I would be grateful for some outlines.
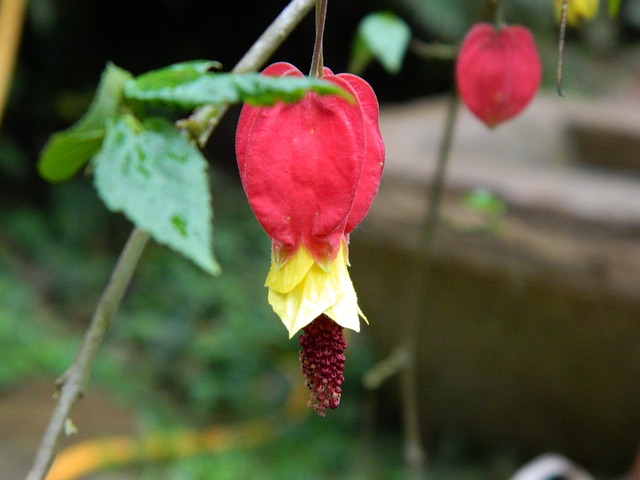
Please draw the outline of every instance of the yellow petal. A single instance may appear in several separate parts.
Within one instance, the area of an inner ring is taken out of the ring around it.
[[[344,328],[348,328],[359,332],[359,317],[360,316],[367,322],[366,318],[362,313],[357,302],[357,296],[347,269],[346,249],[343,245],[340,250],[336,259],[336,263],[332,272],[334,290],[336,293],[336,300],[331,307],[323,312]]]
[[[298,284],[291,288],[292,278],[299,278],[302,270],[306,268],[307,263],[305,256],[311,256],[308,252],[300,254],[301,259],[293,260],[299,255],[298,251],[289,262],[299,262],[299,265],[293,264],[290,271],[285,271],[286,264],[279,269],[271,269],[267,282],[269,289],[268,301],[279,316],[288,330],[291,337],[323,313],[327,315],[344,328],[349,328],[359,332],[359,316],[366,319],[358,307],[356,294],[348,273],[345,250],[346,246],[342,245],[336,259],[321,268],[312,259],[312,264]],[[280,279],[281,275],[287,278]],[[304,246],[299,249],[304,251]]]
[[[301,246],[292,257],[283,264],[278,265],[273,257],[271,265],[265,284],[270,290],[274,290],[281,293],[285,293],[289,292],[299,285],[314,264],[314,259],[305,247]]]

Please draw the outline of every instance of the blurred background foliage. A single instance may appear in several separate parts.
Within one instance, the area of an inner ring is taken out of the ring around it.
[[[11,92],[0,135],[0,395],[36,376],[51,379],[63,372],[73,358],[79,339],[131,227],[126,220],[107,211],[95,196],[88,175],[59,186],[46,185],[34,172],[38,154],[50,134],[66,127],[85,111],[107,60],[137,74],[183,60],[202,58],[219,60],[229,70],[287,2],[150,0],[126,1],[30,0]],[[215,251],[224,272],[220,278],[210,278],[180,256],[160,246],[149,247],[94,372],[94,380],[125,401],[138,414],[142,431],[164,428],[195,428],[273,414],[286,408],[297,374],[297,342],[287,340],[285,329],[269,309],[263,284],[269,262],[269,245],[238,187],[233,149],[236,109],[230,112],[212,138],[206,153],[210,160],[215,207]],[[204,455],[136,469],[137,478],[219,479],[260,478],[400,478],[402,453],[394,431],[373,440],[367,433],[371,427],[372,398],[361,386],[360,377],[372,365],[374,356],[364,332],[349,347],[343,405],[326,420],[307,418],[274,443],[248,451],[233,451],[217,456]],[[473,0],[361,0],[329,3],[324,62],[338,73],[349,63],[349,47],[359,20],[372,11],[390,10],[406,20],[420,40],[457,43],[471,24],[487,17],[488,2]],[[392,77],[374,63],[364,74],[377,91],[382,104],[442,93],[451,87],[451,61],[424,60],[409,51],[401,71]],[[640,34],[640,0],[625,0],[618,20],[604,17],[569,33],[569,47],[582,60],[623,54]],[[506,19],[532,27],[543,50],[554,51],[556,35],[551,3],[537,0],[509,0]],[[313,19],[309,17],[275,56],[305,68],[311,58]],[[432,451],[432,456],[448,466],[478,460],[456,438]],[[482,458],[485,475],[505,475],[513,463]],[[450,469],[440,476],[460,478],[466,475]],[[556,57],[546,55],[544,61],[553,66]]]

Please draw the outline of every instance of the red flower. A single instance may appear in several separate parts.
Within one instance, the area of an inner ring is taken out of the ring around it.
[[[357,330],[359,326],[357,300],[347,270],[347,247],[349,234],[366,215],[377,191],[384,163],[384,147],[378,126],[378,105],[374,92],[364,80],[351,74],[334,74],[325,67],[323,79],[339,86],[350,94],[355,101],[350,102],[339,96],[320,96],[310,91],[300,102],[292,104],[278,103],[271,107],[244,106],[240,116],[236,137],[236,151],[241,180],[249,202],[258,220],[272,240],[273,262],[267,281],[270,303],[289,331],[290,336],[323,314],[344,327]],[[268,67],[262,74],[276,76],[303,76],[299,70],[287,63],[277,63]]]
[[[342,328],[359,329],[359,317],[365,318],[358,306],[355,292],[348,273],[347,247],[350,233],[366,215],[378,189],[384,161],[384,147],[378,126],[378,105],[374,92],[363,79],[349,74],[335,75],[325,67],[323,78],[347,91],[355,99],[351,103],[338,96],[320,96],[310,91],[299,103],[289,104],[279,103],[272,107],[244,106],[240,116],[236,137],[236,153],[242,184],[256,217],[272,240],[272,265],[266,281],[269,302],[292,336],[301,329],[300,344],[301,369],[310,392],[309,405],[323,416],[327,408],[337,408],[341,399],[346,344]],[[303,76],[301,72],[288,63],[275,63],[262,72],[267,75]]]
[[[492,24],[480,23],[472,27],[464,39],[458,56],[455,73],[459,93],[462,100],[472,113],[491,128],[515,116],[523,110],[533,98],[540,85],[542,72],[541,63],[533,37],[529,30],[521,26],[505,26],[496,30]]]

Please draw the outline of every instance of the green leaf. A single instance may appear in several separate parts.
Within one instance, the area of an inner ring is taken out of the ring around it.
[[[41,156],[38,166],[40,175],[47,180],[54,183],[67,180],[85,165],[89,159],[99,151],[104,135],[104,129],[85,131],[76,131],[71,129],[66,131],[57,133],[51,136]]]
[[[127,99],[146,103],[150,105],[160,105],[189,110],[205,105],[228,104],[246,102],[256,105],[272,105],[278,101],[293,102],[300,100],[307,91],[311,90],[321,95],[339,95],[350,101],[354,101],[350,94],[334,84],[321,80],[305,77],[271,77],[254,73],[238,74],[210,72],[202,66],[212,62],[179,64],[144,74],[128,82],[125,86],[124,94]]]
[[[483,188],[478,188],[467,193],[463,198],[463,203],[468,207],[478,212],[500,216],[506,213],[507,207],[504,201],[498,197],[492,192]]]
[[[352,49],[352,66],[351,71],[362,71],[373,58],[379,61],[382,66],[390,73],[394,74],[400,71],[411,37],[411,31],[408,24],[391,12],[380,12],[367,15],[360,23]]]
[[[38,170],[41,176],[51,182],[59,182],[67,180],[85,165],[92,156],[98,152],[105,132],[105,124],[108,119],[115,115],[122,98],[122,93],[125,83],[132,78],[130,73],[112,64],[108,64],[103,73],[94,98],[86,114],[75,124],[67,130],[52,135],[42,152],[38,164]]]
[[[94,183],[99,195],[110,210],[123,212],[136,226],[152,235],[155,240],[172,248],[185,256],[209,273],[218,274],[220,269],[212,254],[212,211],[206,161],[198,149],[169,122],[159,118],[150,118],[141,123],[131,115],[112,119],[108,124],[102,149],[94,159]]]
[[[610,16],[612,17],[616,17],[619,13],[621,4],[621,0],[608,0],[608,11]]]
[[[420,26],[425,29],[438,40],[447,43],[451,43],[459,41],[473,24],[486,15],[487,2],[483,2],[475,0],[395,0],[395,4],[404,11],[411,12],[412,23]]]
[[[179,63],[143,74],[137,77],[129,83],[135,83],[140,88],[146,90],[158,90],[166,88],[174,88],[184,83],[198,79],[212,69],[217,69],[221,68],[221,64],[215,61],[201,60],[192,61]],[[129,84],[127,88],[133,88]]]

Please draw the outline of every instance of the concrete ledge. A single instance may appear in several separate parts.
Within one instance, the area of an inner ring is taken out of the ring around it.
[[[569,127],[579,120],[585,126],[586,110],[603,119],[609,115],[635,122],[629,128],[640,138],[640,111],[631,112],[624,104],[591,104],[541,97],[518,119],[491,132],[463,111],[458,126],[439,227],[434,238],[431,261],[416,242],[427,208],[426,193],[430,184],[446,108],[443,101],[427,101],[383,109],[381,123],[388,151],[387,167],[380,193],[366,221],[352,236],[351,258],[353,279],[363,308],[372,325],[364,331],[372,336],[381,358],[397,347],[407,318],[418,318],[417,332],[419,385],[425,437],[432,440],[445,436],[463,439],[474,447],[508,450],[528,457],[550,451],[559,452],[595,471],[620,473],[632,463],[640,436],[640,180],[626,173],[588,167],[579,161]],[[499,219],[469,209],[460,199],[465,192],[479,187],[492,191],[506,203],[506,213]],[[397,389],[388,387],[384,401],[397,403]],[[421,277],[414,274],[416,267],[429,273]],[[410,301],[416,296],[424,298],[422,303]]]

